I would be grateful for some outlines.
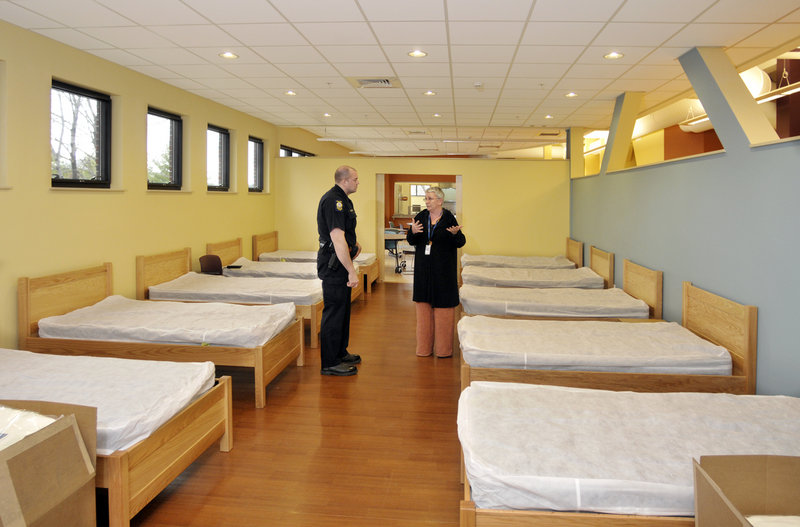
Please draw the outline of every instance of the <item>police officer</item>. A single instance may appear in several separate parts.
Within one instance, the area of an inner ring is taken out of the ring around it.
[[[356,239],[356,216],[353,204],[348,195],[356,192],[359,183],[357,170],[349,166],[341,166],[335,172],[335,185],[322,196],[318,206],[317,219],[320,246],[317,259],[318,276],[322,281],[324,307],[321,320],[320,339],[321,375],[347,376],[357,374],[356,364],[361,363],[361,357],[348,352],[351,299],[351,288],[359,286],[359,279],[353,259],[360,253],[361,248]]]

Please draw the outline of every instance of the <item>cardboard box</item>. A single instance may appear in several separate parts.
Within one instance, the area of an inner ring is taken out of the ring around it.
[[[695,504],[695,525],[699,527],[711,527],[752,526],[745,517],[751,515],[772,515],[795,516],[800,515],[800,457],[756,455],[741,456],[705,456],[694,462]]]
[[[67,404],[32,401],[0,401],[0,405],[36,412],[45,415],[61,417],[49,425],[0,451],[0,527],[29,526],[33,527],[96,526],[95,490],[96,450],[96,409]]]

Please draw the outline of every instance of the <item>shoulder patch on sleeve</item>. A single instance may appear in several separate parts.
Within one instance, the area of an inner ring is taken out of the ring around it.
[[[343,209],[343,204],[341,200],[336,200],[336,210],[338,211],[342,211]]]

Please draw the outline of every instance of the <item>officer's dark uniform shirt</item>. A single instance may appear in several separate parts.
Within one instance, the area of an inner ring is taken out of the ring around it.
[[[343,189],[335,184],[331,189],[322,196],[319,203],[317,215],[318,230],[320,247],[317,260],[318,277],[326,282],[347,284],[348,274],[346,268],[337,261],[334,269],[330,269],[328,265],[331,257],[335,252],[330,236],[331,230],[338,228],[344,231],[345,239],[350,250],[351,258],[356,248],[356,215],[353,204]]]

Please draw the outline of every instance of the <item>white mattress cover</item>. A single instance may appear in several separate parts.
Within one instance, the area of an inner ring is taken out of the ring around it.
[[[16,350],[0,349],[0,399],[12,399],[50,401],[97,407],[97,453],[105,455],[128,448],[149,435],[198,396],[208,390],[214,383],[214,364],[210,362],[187,363],[80,356],[65,356],[42,354]]]
[[[745,518],[755,527],[800,527],[800,516],[770,515],[749,515]]]
[[[317,262],[317,251],[302,251],[278,250],[276,251],[261,253],[258,260],[264,262],[271,261],[296,262]],[[365,253],[361,252],[355,260],[356,265],[365,266],[372,264],[377,258],[376,253]]]
[[[461,304],[465,312],[469,314],[539,316],[633,318],[649,318],[649,308],[645,302],[629,295],[619,288],[599,289],[557,288],[542,289],[526,288],[501,288],[467,285],[462,286],[459,291]]]
[[[473,499],[480,508],[571,510],[627,514],[692,516],[694,512],[692,460],[704,455],[800,455],[800,398],[696,393],[632,393],[507,383],[474,382],[459,396],[458,431]]]
[[[470,366],[489,368],[569,370],[685,374],[730,375],[732,370],[731,355],[726,349],[701,338],[674,322],[560,321],[505,319],[482,316],[462,317],[457,326],[460,345],[464,359]]]
[[[461,276],[464,284],[483,286],[502,287],[551,288],[562,288],[567,287],[600,289],[604,287],[604,279],[590,268],[585,267],[570,269],[541,269],[469,266],[462,269]]]
[[[151,300],[167,300],[213,302],[228,302],[258,304],[272,304],[292,302],[298,305],[310,305],[322,300],[322,283],[320,279],[306,280],[276,277],[229,277],[190,272],[173,280],[149,287],[149,295]]]
[[[564,256],[555,256],[551,257],[543,256],[517,256],[463,254],[461,258],[461,263],[462,267],[473,266],[496,267],[523,268],[556,269],[572,269],[576,267],[575,263],[569,260]]]
[[[39,337],[134,342],[145,342],[252,347],[262,346],[291,323],[295,317],[296,308],[292,303],[258,306],[250,306],[220,303],[156,302],[133,300],[114,294],[93,305],[62,315],[44,318],[39,321]]]
[[[223,275],[231,277],[280,277],[309,280],[318,279],[316,262],[260,261],[252,261],[243,257],[239,257],[232,265],[241,265],[241,268],[233,269],[227,267],[223,267]]]
[[[0,450],[3,450],[24,438],[44,428],[56,420],[54,417],[46,416],[30,411],[7,407],[0,405]]]

